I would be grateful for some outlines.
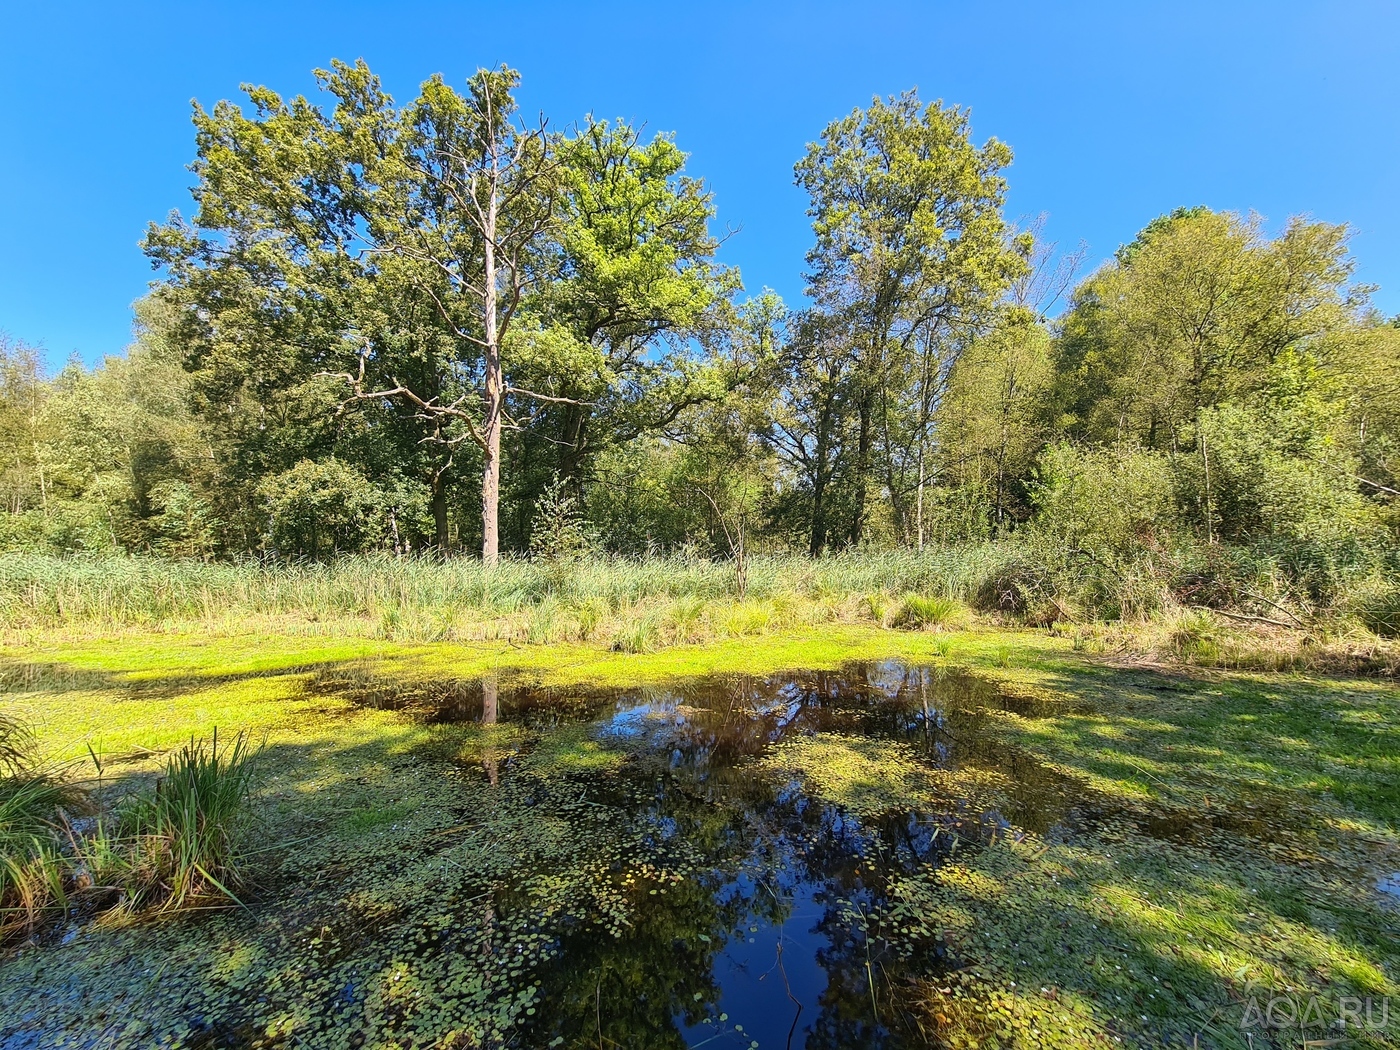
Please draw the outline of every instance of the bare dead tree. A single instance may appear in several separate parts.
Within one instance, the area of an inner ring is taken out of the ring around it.
[[[742,599],[746,595],[748,579],[749,562],[746,541],[745,517],[741,509],[737,516],[732,529],[726,516],[709,490],[704,485],[694,484],[695,488],[709,504],[724,534],[734,563],[737,596]]]
[[[1082,240],[1074,250],[1062,252],[1058,251],[1058,242],[1045,239],[1043,235],[1048,216],[1042,213],[1023,226],[1023,230],[1033,236],[1033,247],[1026,272],[1010,287],[1008,298],[1011,303],[1029,310],[1043,320],[1051,317],[1051,312],[1075,283],[1088,255],[1088,244]]]
[[[416,415],[435,424],[427,440],[452,448],[469,441],[482,452],[482,560],[490,566],[499,558],[499,508],[502,430],[517,423],[507,417],[507,398],[514,395],[537,402],[577,403],[511,385],[506,377],[501,348],[527,288],[536,277],[538,247],[555,220],[555,161],[546,119],[532,126],[512,120],[512,92],[519,75],[505,69],[478,71],[464,100],[461,126],[432,132],[422,149],[404,151],[412,189],[407,199],[432,202],[398,225],[389,239],[367,251],[389,254],[418,263],[435,279],[418,283],[454,337],[477,350],[480,363],[454,392],[426,396],[394,376],[386,387],[366,388],[366,365],[373,348],[367,340],[361,347],[358,373],[335,373],[351,386],[351,400],[404,400],[414,407]],[[438,221],[425,221],[420,217],[431,212]]]

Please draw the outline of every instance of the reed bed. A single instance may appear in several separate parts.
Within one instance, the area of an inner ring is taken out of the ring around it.
[[[925,551],[862,552],[815,560],[794,556],[750,558],[742,591],[732,562],[678,557],[644,559],[588,557],[561,563],[508,559],[490,570],[474,559],[348,557],[325,563],[287,564],[181,561],[142,556],[62,557],[32,554],[0,554],[0,627],[15,629],[89,625],[142,627],[259,616],[296,616],[308,619],[358,618],[389,622],[390,627],[435,616],[500,620],[539,610],[570,610],[598,620],[624,612],[688,605],[695,620],[696,602],[837,603],[875,593],[894,595],[913,593],[965,600],[1007,555],[999,546],[990,544]]]
[[[924,631],[971,627],[979,614],[999,624],[1026,624],[1068,634],[1083,651],[1140,654],[1205,666],[1398,672],[1400,581],[1382,566],[1309,592],[1278,558],[1240,549],[1193,551],[1177,561],[1150,555],[1119,561],[1009,540],[925,549],[848,552],[818,559],[792,555],[752,556],[740,574],[733,562],[684,555],[635,559],[594,555],[558,560],[506,559],[490,570],[473,558],[350,556],[326,562],[290,563],[181,561],[140,555],[58,556],[23,553],[0,554],[0,636],[21,644],[59,638],[196,629],[213,633],[372,638],[411,642],[458,641],[529,645],[581,642],[631,653],[843,623]]]

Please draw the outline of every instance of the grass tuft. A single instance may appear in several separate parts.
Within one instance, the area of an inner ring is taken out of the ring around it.
[[[953,628],[967,625],[969,617],[967,609],[957,600],[945,597],[911,594],[905,596],[893,621],[894,626],[909,629],[942,628]]]
[[[216,732],[210,744],[194,740],[171,757],[154,790],[127,798],[114,821],[99,816],[91,828],[78,832],[65,811],[92,801],[61,776],[36,768],[28,730],[7,719],[5,774],[0,780],[0,944],[18,936],[34,937],[46,916],[66,914],[76,899],[99,909],[113,905],[112,914],[129,918],[149,910],[171,912],[220,897],[239,903],[235,894],[244,883],[240,850],[246,819],[255,752],[242,732],[221,749]]]
[[[256,753],[245,734],[239,733],[230,744],[221,749],[216,731],[211,742],[193,741],[170,758],[153,794],[135,796],[121,811],[120,836],[129,843],[123,865],[124,910],[135,911],[150,907],[170,911],[203,899],[222,896],[240,904],[235,894],[244,880],[238,864]]]

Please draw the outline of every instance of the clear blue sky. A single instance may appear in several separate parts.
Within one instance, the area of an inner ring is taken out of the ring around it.
[[[477,66],[508,62],[523,71],[523,106],[565,124],[590,111],[672,131],[715,193],[720,223],[742,228],[722,249],[753,291],[768,284],[796,304],[809,231],[791,166],[827,121],[879,95],[917,86],[923,96],[970,106],[977,139],[995,135],[1015,148],[1009,210],[1013,218],[1048,213],[1048,235],[1069,247],[1084,239],[1096,263],[1161,211],[1192,204],[1262,213],[1274,229],[1295,212],[1353,224],[1359,279],[1382,286],[1375,300],[1387,314],[1400,313],[1400,2],[1137,2],[751,4],[650,2],[627,4],[112,3],[81,5],[0,0],[0,330],[45,347],[54,365],[75,353],[89,363],[123,348],[130,339],[130,306],[153,277],[137,246],[147,221],[189,207],[190,101],[237,97],[240,82],[263,83],[287,95],[314,90],[310,70],[332,58],[365,58],[401,101],[434,71],[459,84]]]

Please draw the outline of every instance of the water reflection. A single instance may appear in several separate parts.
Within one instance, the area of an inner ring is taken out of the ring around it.
[[[527,1029],[525,1045],[597,1046],[892,1047],[923,1045],[920,1031],[901,1006],[906,978],[954,965],[936,931],[892,932],[888,919],[900,877],[1005,835],[1062,827],[1081,789],[1019,752],[1006,748],[989,729],[999,710],[1029,717],[1050,713],[1042,702],[1009,696],[972,674],[886,662],[795,674],[711,678],[671,687],[608,692],[504,687],[497,681],[439,684],[396,692],[344,679],[321,686],[369,705],[407,710],[434,724],[469,723],[546,735],[566,725],[586,727],[587,737],[621,759],[603,771],[581,772],[537,791],[532,802],[541,816],[586,802],[618,815],[657,862],[687,873],[672,883],[618,885],[628,897],[628,919],[612,937],[585,923],[555,931],[549,960],[536,975],[543,1005]],[[971,769],[1001,773],[1006,787],[991,806],[968,798],[895,800],[883,811],[855,814],[759,761],[778,744],[825,734],[887,742],[931,771]],[[479,760],[493,789],[514,769],[488,745]]]

